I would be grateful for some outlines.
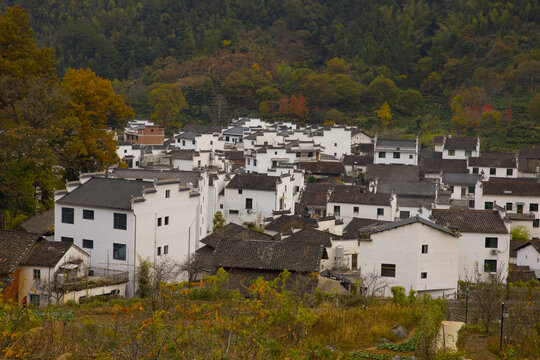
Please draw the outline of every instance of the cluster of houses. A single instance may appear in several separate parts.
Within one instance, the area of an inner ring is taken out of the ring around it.
[[[55,207],[47,217],[55,226],[39,226],[38,220],[30,219],[25,228],[29,233],[2,232],[0,242],[0,272],[7,294],[21,303],[27,301],[37,304],[55,302],[50,289],[38,282],[66,287],[68,276],[65,269],[77,269],[78,275],[70,281],[88,285],[73,286],[62,292],[63,300],[80,300],[97,293],[133,296],[137,293],[136,273],[141,260],[157,263],[168,261],[197,263],[199,275],[212,273],[221,267],[233,274],[233,283],[242,290],[257,276],[272,278],[287,268],[292,274],[291,287],[309,292],[318,285],[314,274],[333,278],[360,291],[372,291],[368,284],[378,284],[377,295],[389,295],[392,285],[439,297],[455,295],[459,280],[479,281],[492,278],[502,281],[538,279],[540,275],[540,202],[540,147],[522,149],[516,154],[497,154],[480,152],[480,139],[448,136],[435,137],[431,148],[422,148],[418,140],[373,138],[356,127],[344,126],[321,127],[315,126],[299,127],[291,123],[267,123],[259,119],[239,118],[226,128],[189,124],[167,140],[164,130],[145,120],[130,121],[118,148],[118,156],[125,161],[125,167],[110,169],[104,173],[82,174],[79,181],[67,183],[66,189],[55,193]],[[530,235],[531,242],[512,242],[510,231],[516,228]],[[88,292],[89,277],[102,274],[103,281]],[[213,232],[214,219],[219,211],[227,224]],[[24,250],[10,251],[9,238],[23,238],[16,247]]]

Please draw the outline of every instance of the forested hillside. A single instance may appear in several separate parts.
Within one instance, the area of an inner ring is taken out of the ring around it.
[[[270,119],[285,118],[314,123],[329,121],[354,123],[374,132],[393,130],[393,134],[420,134],[424,142],[444,130],[467,135],[481,134],[485,148],[511,149],[540,142],[538,123],[540,116],[540,3],[528,0],[506,1],[478,0],[404,1],[302,0],[215,0],[199,1],[143,0],[42,1],[8,0],[7,5],[19,4],[27,10],[39,45],[55,48],[57,72],[61,75],[70,67],[89,67],[99,75],[111,79],[139,116],[153,117],[171,129],[189,121],[222,121],[236,115],[252,115]],[[376,113],[386,101],[391,111]]]

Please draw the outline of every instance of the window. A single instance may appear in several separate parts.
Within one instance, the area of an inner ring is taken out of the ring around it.
[[[384,158],[386,157],[386,153],[384,152],[379,152],[378,155],[379,158]]]
[[[192,140],[192,144],[195,145],[195,140]]]
[[[238,194],[242,194],[243,193],[242,189],[238,189]]]
[[[340,206],[334,206],[334,214],[339,215],[340,213]]]
[[[33,279],[36,280],[40,280],[41,276],[40,277],[41,273],[40,275],[40,269],[33,269]]]
[[[498,246],[498,238],[492,237],[486,237],[485,240],[485,248],[492,248],[496,249]]]
[[[161,254],[161,247],[157,247],[157,256],[160,256]]]
[[[384,214],[384,209],[382,208],[377,208],[377,216],[383,216]]]
[[[164,219],[164,225],[168,225],[169,223],[169,216],[166,216]]]
[[[490,170],[490,175],[496,175],[496,168],[490,168],[490,169],[489,172]]]
[[[394,264],[381,264],[381,276],[384,277],[395,277],[396,269],[396,265]]]
[[[61,239],[62,242],[68,242],[72,243],[74,242],[74,238],[72,237],[66,237],[62,236]]]
[[[465,150],[465,156],[472,156],[472,150]]]
[[[120,260],[125,261],[126,259],[126,246],[125,244],[113,243],[113,259],[116,260]]]
[[[213,141],[210,141],[210,145],[213,145]]]
[[[358,214],[359,212],[359,207],[355,207],[357,206],[353,207],[353,212],[354,214]]]
[[[540,226],[540,219],[537,219],[533,220],[533,228],[539,228]]]
[[[469,208],[474,209],[475,205],[475,200],[469,200]]]
[[[223,209],[224,205],[223,207],[223,204],[220,204],[220,209]]]
[[[247,165],[251,165],[250,162],[250,158],[247,158]]]
[[[114,213],[114,229],[118,229],[125,230],[127,229],[127,216],[126,214],[118,213]]]
[[[30,300],[30,304],[37,307],[40,306],[40,295],[38,294],[30,294],[29,296]]]
[[[68,208],[62,207],[62,223],[74,224],[74,209],[72,208]]]
[[[253,200],[250,198],[246,198],[245,207],[250,210],[253,209]]]
[[[229,136],[226,136],[226,141],[229,142],[229,138],[230,140]]]
[[[485,210],[492,210],[493,208],[493,202],[485,202]]]
[[[83,209],[83,219],[94,220],[94,212],[93,210]]]
[[[423,247],[422,248],[421,253],[423,254],[427,254],[428,252],[428,246],[429,245],[425,244],[421,246]]]
[[[468,189],[468,193],[471,194],[475,194],[475,186],[469,186]]]
[[[448,155],[451,156],[455,156],[455,150],[448,150]]]
[[[94,240],[84,239],[83,238],[82,243],[83,248],[92,249],[93,249],[94,245]]]
[[[393,158],[395,159],[399,159],[400,157],[400,153],[398,152],[394,152],[393,154]]]
[[[229,210],[229,214],[239,214],[239,211],[237,210]]]
[[[537,212],[538,210],[538,203],[530,203],[529,207],[529,211],[532,212]]]
[[[185,146],[185,140],[182,141],[182,146]]]
[[[157,218],[157,225],[158,227],[162,226],[162,218],[160,217],[161,218]]]
[[[168,254],[168,245],[165,245],[163,248],[163,254],[166,255]]]
[[[276,167],[277,165],[277,161],[273,160],[275,161],[272,161],[272,167]]]
[[[257,166],[257,160],[255,159],[253,159],[253,165],[256,166]]]
[[[478,174],[479,172],[479,168],[477,167],[473,167],[472,172],[474,174]]]
[[[513,169],[507,169],[506,171],[506,175],[508,176],[512,176],[513,174]]]
[[[170,190],[166,190],[165,192],[165,196],[166,198],[170,198]]]
[[[513,208],[513,204],[510,202],[506,203],[506,207],[505,205],[506,210],[511,211]]]
[[[421,279],[427,279],[427,272],[421,272],[421,277],[420,275]]]
[[[484,272],[496,272],[497,270],[497,260],[486,259],[484,262]]]
[[[523,209],[524,205],[522,204],[517,204],[517,213],[521,214],[523,213]]]
[[[400,211],[400,219],[406,219],[410,218],[410,212],[408,211]]]
[[[337,147],[337,143],[334,143],[334,146]]]

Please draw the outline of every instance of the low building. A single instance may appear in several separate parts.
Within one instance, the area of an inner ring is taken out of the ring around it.
[[[535,239],[523,244],[516,248],[517,254],[517,266],[527,266],[536,273],[536,279],[540,280],[540,239]]]
[[[419,148],[418,139],[414,140],[383,139],[375,138],[374,143],[374,164],[390,164],[411,165],[418,166],[418,156]]]
[[[480,156],[480,138],[464,137],[459,137],[445,136],[443,142],[442,159],[465,159],[469,157],[476,157]]]
[[[517,159],[515,154],[484,153],[478,157],[470,157],[467,159],[469,172],[473,174],[481,174],[484,180],[488,180],[490,177],[505,178],[518,178]]]
[[[129,121],[127,126],[124,131],[124,141],[131,144],[152,145],[162,145],[164,140],[165,134],[164,128],[158,127],[152,122],[145,120],[136,120],[132,121]]]

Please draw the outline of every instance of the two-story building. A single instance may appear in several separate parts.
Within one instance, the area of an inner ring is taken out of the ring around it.
[[[481,174],[484,180],[488,180],[490,177],[505,178],[518,178],[517,163],[517,159],[515,154],[506,154],[484,153],[478,157],[469,157],[467,166],[471,174]]]
[[[377,136],[374,140],[374,164],[392,164],[411,165],[418,166],[418,139],[414,140],[377,139]]]

